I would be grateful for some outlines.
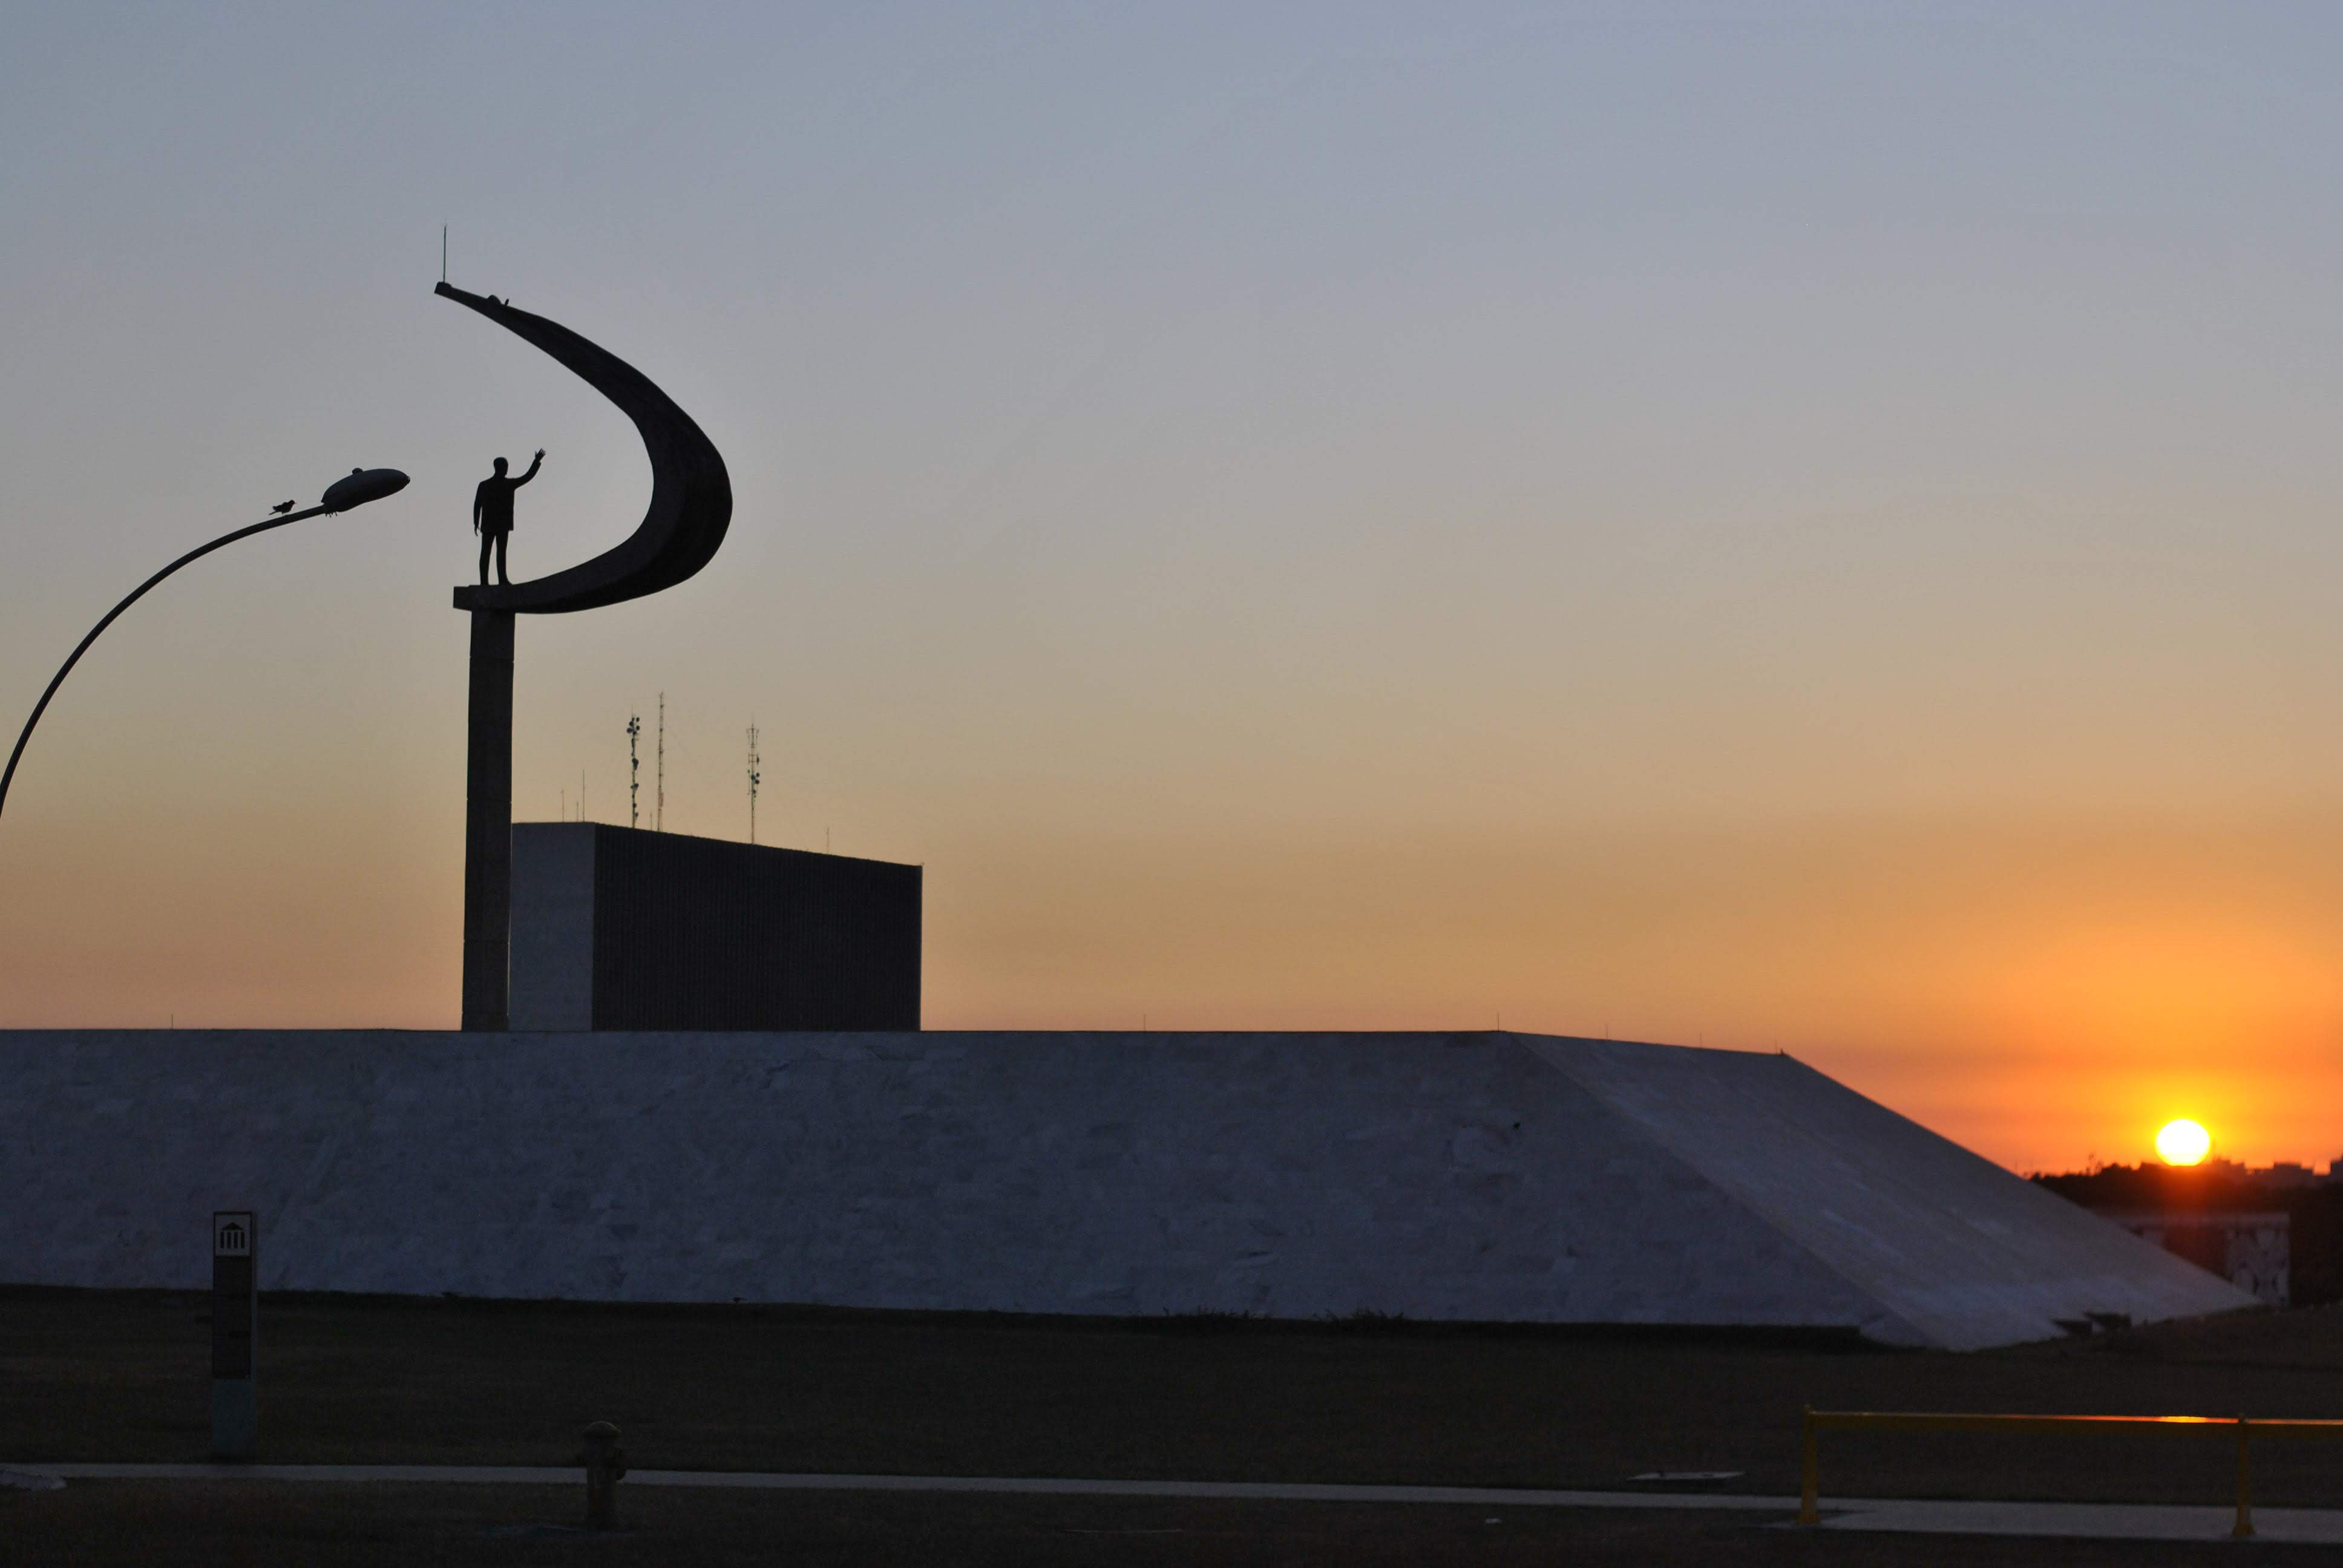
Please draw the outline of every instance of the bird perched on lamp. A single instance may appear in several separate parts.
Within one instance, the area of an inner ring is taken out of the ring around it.
[[[289,513],[296,505],[296,501],[291,498],[269,508],[272,514],[278,515],[284,515]]]

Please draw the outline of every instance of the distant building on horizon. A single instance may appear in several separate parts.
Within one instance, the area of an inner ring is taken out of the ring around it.
[[[2100,1217],[2225,1279],[2268,1306],[2284,1309],[2291,1304],[2291,1216],[2284,1211],[2237,1212],[2172,1211],[2127,1212],[2100,1211]]]
[[[2036,1176],[2036,1181],[2105,1219],[2215,1273],[2272,1306],[2315,1305],[2343,1301],[2343,1159],[2331,1163],[2325,1173],[2292,1161],[2253,1169],[2233,1161],[2213,1159],[2194,1167],[2108,1166],[2092,1171]]]
[[[2343,1182],[2343,1156],[2330,1161],[2324,1174],[2307,1163],[2277,1161],[2268,1167],[2254,1167],[2217,1156],[2208,1158],[2194,1167],[2159,1167],[2143,1163],[2140,1171],[2170,1170],[2185,1177],[2191,1171],[2199,1177],[2211,1176],[2238,1181],[2278,1187],[2304,1187]],[[2127,1168],[2110,1165],[2102,1169],[2117,1171]]]

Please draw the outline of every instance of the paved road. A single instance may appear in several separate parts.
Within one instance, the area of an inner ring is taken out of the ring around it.
[[[627,1485],[755,1489],[933,1492],[1353,1503],[1465,1504],[1475,1506],[1712,1510],[1793,1514],[1798,1500],[1786,1495],[1162,1481],[650,1471],[633,1471]],[[1871,1499],[1825,1499],[1824,1530],[2127,1539],[2214,1540],[2228,1538],[2235,1514],[2228,1507]],[[577,1485],[582,1472],[573,1467],[378,1465],[17,1463],[0,1468],[0,1473],[65,1479],[172,1480]],[[2258,1539],[2343,1545],[2343,1510],[2271,1508],[2254,1513]]]

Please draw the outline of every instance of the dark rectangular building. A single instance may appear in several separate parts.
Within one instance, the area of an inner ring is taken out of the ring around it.
[[[581,822],[514,824],[510,1014],[515,1030],[917,1030],[920,1026],[921,867]]]

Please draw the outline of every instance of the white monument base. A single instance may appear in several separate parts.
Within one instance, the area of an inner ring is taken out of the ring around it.
[[[219,1208],[257,1209],[267,1231],[262,1289],[1131,1315],[1217,1310],[1298,1318],[1370,1312],[1418,1319],[1850,1328],[1885,1342],[1966,1349],[2056,1335],[2055,1319],[2117,1311],[2142,1322],[2251,1305],[2246,1293],[1942,1139],[1787,1057],[1503,1033],[462,1033],[75,1030],[0,1032],[0,1190],[10,1193],[6,1282],[195,1288],[207,1282],[207,1216]]]

